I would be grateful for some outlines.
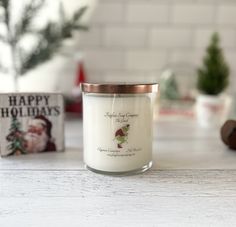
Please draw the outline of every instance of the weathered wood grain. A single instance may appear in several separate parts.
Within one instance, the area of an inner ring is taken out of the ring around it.
[[[236,218],[235,214],[236,210],[236,197],[226,197],[154,197],[150,196],[145,198],[139,197],[105,197],[93,196],[95,197],[66,198],[62,197],[52,198],[7,198],[1,199],[0,208],[1,212],[0,221],[0,226],[9,227],[49,227],[53,226],[60,227],[89,227],[93,226],[104,227],[116,226],[141,227],[160,227],[164,226],[185,227],[234,226],[236,222]]]
[[[119,196],[135,197],[182,196],[193,196],[232,197],[236,197],[236,170],[177,170],[149,171],[144,174],[132,176],[115,177],[100,175],[84,170],[77,171],[71,170],[57,170],[31,171],[33,170],[9,171],[0,171],[0,180],[1,184],[0,193],[0,198],[5,197],[61,197],[101,197],[114,196],[118,198]]]
[[[230,151],[218,140],[194,139],[171,139],[171,141],[166,139],[158,139],[154,141],[153,164],[153,169],[232,169],[236,168],[236,152]],[[44,153],[35,155],[19,156],[4,158],[0,160],[0,170],[15,169],[34,169],[38,170],[43,169],[75,169],[79,170],[84,169],[83,156],[82,152],[83,150],[81,143],[82,139],[75,139],[74,144],[78,147],[67,148],[66,152],[54,153]]]
[[[155,133],[153,158],[154,162],[152,169],[144,174],[124,177],[115,177],[99,175],[86,170],[82,158],[82,121],[69,121],[66,125],[66,141],[67,151],[62,153],[48,153],[0,159],[0,227],[45,227],[51,226],[62,227],[121,226],[145,226],[185,226],[204,226],[235,226],[236,220],[236,153],[228,150],[220,141],[218,131],[200,129],[194,122],[159,122],[155,127]]]

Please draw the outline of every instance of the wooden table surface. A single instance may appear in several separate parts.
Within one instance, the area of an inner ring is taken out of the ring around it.
[[[177,122],[163,121],[155,123],[154,144],[153,157],[154,161],[153,168],[144,174],[131,176],[119,177],[105,176],[93,173],[85,169],[82,159],[82,123],[78,120],[71,120],[66,122],[66,139],[67,151],[62,153],[48,153],[0,159],[0,227],[17,226],[49,227],[53,226],[57,227],[106,226],[196,226],[236,226],[236,152],[230,151],[220,142],[218,130],[210,130],[200,129],[194,122],[188,121]]]

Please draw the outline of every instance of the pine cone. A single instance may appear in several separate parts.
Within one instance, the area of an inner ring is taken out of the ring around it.
[[[227,120],[221,128],[221,137],[223,142],[231,149],[232,149],[236,150],[236,121],[234,120]]]

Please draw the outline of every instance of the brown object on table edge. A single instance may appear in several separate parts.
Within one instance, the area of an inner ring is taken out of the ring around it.
[[[227,120],[221,128],[221,136],[222,140],[229,148],[234,149],[236,150],[236,121],[234,120]]]

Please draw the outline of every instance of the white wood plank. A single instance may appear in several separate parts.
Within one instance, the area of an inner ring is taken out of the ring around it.
[[[117,199],[121,196],[132,197],[139,197],[180,196],[201,196],[236,197],[236,170],[181,170],[149,171],[142,175],[138,175],[125,177],[117,177],[105,176],[86,171],[75,171],[71,170],[65,171],[17,171],[9,171],[0,171],[0,181],[1,185],[0,190],[0,197],[85,197],[89,198],[98,196],[107,197],[116,197]]]
[[[0,159],[0,170],[5,170],[9,169],[10,170],[15,169],[22,170],[29,169],[27,170],[48,169],[53,169],[51,170],[58,169],[84,169],[84,167],[82,155],[82,149],[80,148],[68,148],[66,152],[50,152],[38,154],[33,154],[17,156],[13,156],[5,158]]]
[[[69,148],[63,153],[48,153],[0,159],[0,226],[9,227],[20,226],[24,227],[29,226],[40,227],[55,226],[59,227],[64,226],[146,226],[233,226],[236,222],[236,153],[228,151],[219,139],[218,131],[200,129],[192,122],[158,122],[155,127],[154,152],[154,165],[152,170],[140,175],[124,177],[115,177],[99,175],[85,170],[82,158],[82,122],[73,120],[66,123],[66,143]]]
[[[69,198],[36,198],[0,198],[0,226],[7,227],[47,227],[51,226],[62,227],[89,227],[93,226],[104,227],[116,226],[141,227],[163,227],[185,227],[234,226],[236,222],[236,197],[230,197],[155,197],[151,196],[143,198],[141,197],[112,197],[108,195],[107,197],[101,197],[97,196],[91,197]]]
[[[204,128],[200,127],[194,119],[188,120],[184,120],[172,121],[164,120],[160,119],[154,123],[154,140],[159,139],[168,139],[172,138],[179,139],[187,138],[192,140],[195,139],[204,139],[206,140],[211,138],[212,139],[219,139],[220,132],[220,128]]]
[[[161,139],[154,142],[153,163],[153,169],[236,169],[236,152],[228,150],[220,141],[216,140],[194,139],[196,140],[182,139],[175,139],[167,140]],[[84,169],[83,156],[82,152],[84,148],[78,147],[67,148],[66,152],[58,153],[44,153],[35,155],[17,156],[0,159],[0,170],[15,169],[55,169],[53,170],[60,169]]]
[[[161,122],[163,121],[155,123],[155,133],[153,159],[154,164],[153,169],[236,169],[236,153],[228,150],[226,146],[220,141],[218,131],[211,129],[207,130],[200,128],[193,122]],[[4,159],[0,159],[0,169],[84,169],[84,166],[82,158],[83,143],[82,142],[82,124],[81,120],[71,120],[66,122],[66,142],[67,148],[65,153],[45,153],[41,154],[16,157],[9,157]]]

